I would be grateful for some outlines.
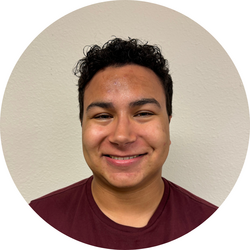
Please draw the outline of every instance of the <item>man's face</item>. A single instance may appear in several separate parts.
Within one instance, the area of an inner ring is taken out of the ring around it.
[[[94,179],[100,183],[117,188],[134,188],[143,186],[161,177],[162,166],[168,155],[170,143],[169,130],[169,118],[166,109],[166,102],[163,87],[157,75],[151,70],[145,67],[134,65],[128,65],[120,67],[108,67],[96,73],[95,75],[86,87],[84,97],[84,111],[82,123],[82,137],[83,151],[86,161],[93,173]]]

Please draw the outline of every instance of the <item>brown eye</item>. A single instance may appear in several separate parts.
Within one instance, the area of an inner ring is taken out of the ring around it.
[[[153,113],[149,112],[142,112],[138,113],[134,116],[139,117],[148,117],[153,115]]]
[[[94,119],[103,120],[110,119],[113,117],[111,115],[107,114],[100,114],[98,116],[97,114],[94,118]]]

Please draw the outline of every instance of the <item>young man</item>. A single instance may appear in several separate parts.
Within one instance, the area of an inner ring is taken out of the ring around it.
[[[78,83],[83,152],[87,163],[93,173],[91,177],[31,202],[30,206],[46,221],[54,227],[72,238],[95,246],[114,249],[136,249],[150,247],[165,243],[175,239],[187,233],[202,223],[215,211],[217,207],[201,199],[178,186],[162,178],[162,167],[169,153],[170,142],[169,128],[172,112],[172,81],[167,64],[158,47],[140,43],[137,39],[123,40],[117,38],[108,42],[101,48],[96,45],[91,48],[83,59],[79,60],[74,73],[80,77]]]

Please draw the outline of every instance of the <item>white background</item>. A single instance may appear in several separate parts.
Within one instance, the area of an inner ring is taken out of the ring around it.
[[[150,1],[173,9],[191,18],[212,34],[228,53],[238,70],[243,82],[249,98],[249,76],[248,72],[249,62],[249,21],[248,12],[249,8],[247,2],[241,0],[236,3],[222,0],[198,1],[191,0],[187,1],[167,0],[162,3],[158,1]],[[39,33],[56,20],[74,10],[99,1],[79,1],[61,2],[56,0],[39,2],[35,1],[11,1],[1,4],[1,57],[1,98],[14,65],[28,45]],[[5,249],[23,248],[28,249],[59,249],[83,249],[83,244],[70,239],[48,226],[34,214],[27,210],[27,205],[15,186],[9,174],[1,150],[1,163],[0,174],[1,196],[0,221],[1,239],[0,248]],[[249,153],[243,169],[233,190],[215,215],[200,227],[182,238],[167,244],[168,249],[181,249],[181,247],[196,249],[249,249],[250,244],[248,231],[250,220],[249,214],[250,206],[248,191],[250,187],[248,179],[249,173]]]

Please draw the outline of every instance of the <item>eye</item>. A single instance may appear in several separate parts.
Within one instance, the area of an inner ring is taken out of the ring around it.
[[[145,111],[143,111],[138,113],[134,116],[137,117],[149,117],[153,115],[153,113],[151,112]]]
[[[93,117],[94,119],[101,120],[105,120],[110,119],[113,117],[109,114],[103,113],[105,114],[99,114]]]

